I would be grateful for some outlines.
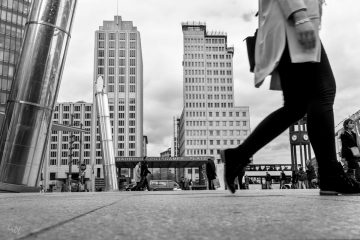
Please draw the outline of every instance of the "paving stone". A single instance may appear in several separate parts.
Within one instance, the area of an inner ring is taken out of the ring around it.
[[[360,196],[319,196],[318,190],[249,190],[239,191],[233,195],[226,191],[215,191],[130,192],[86,193],[6,194],[0,194],[0,239],[125,239],[161,239],[183,240],[188,239],[304,239],[360,239]]]

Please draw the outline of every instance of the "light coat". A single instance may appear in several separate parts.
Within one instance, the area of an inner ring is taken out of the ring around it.
[[[306,9],[307,14],[315,26],[316,33],[318,37],[321,17],[322,0],[259,0],[259,27],[256,41],[255,56],[255,86],[259,87],[268,75],[272,75],[270,89],[277,90],[281,90],[279,76],[276,70],[277,65],[278,65],[285,47],[288,44],[291,60],[294,63],[309,62],[319,62],[320,60],[321,46],[319,38],[317,37],[316,48],[309,50],[305,50],[300,44],[297,39],[293,20],[291,19],[291,15],[295,12],[301,9]]]
[[[141,180],[141,164],[140,162],[135,166],[134,171],[134,178],[135,182],[140,182]]]

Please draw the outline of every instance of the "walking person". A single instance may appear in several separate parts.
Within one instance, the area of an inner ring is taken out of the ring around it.
[[[306,186],[307,176],[306,172],[303,169],[303,167],[300,167],[299,170],[298,175],[299,189],[304,189],[308,188]]]
[[[189,189],[190,190],[192,190],[192,186],[193,184],[192,179],[189,179],[188,183]]]
[[[347,166],[347,170],[348,176],[359,181],[359,164],[360,156],[358,155],[354,155],[353,151],[351,149],[353,148],[358,149],[357,137],[355,131],[354,133],[354,129],[355,125],[353,120],[351,119],[347,119],[343,122],[344,132],[340,135],[341,143],[341,147],[342,145],[341,152],[342,158],[346,160],[345,161]]]
[[[285,189],[286,179],[286,175],[282,169],[282,172],[280,174],[280,189]]]
[[[336,158],[333,107],[336,89],[335,79],[325,51],[319,38],[319,28],[322,10],[322,0],[259,0],[259,9],[258,13],[259,25],[255,49],[255,86],[259,87],[268,75],[272,76],[270,85],[272,89],[282,90],[284,102],[283,106],[266,117],[245,140],[242,144],[235,148],[221,151],[221,157],[225,165],[225,181],[229,190],[234,194],[235,190],[234,180],[238,172],[250,163],[250,157],[284,131],[292,124],[307,114],[308,134],[319,166],[320,188],[320,195],[331,195],[360,193],[360,184],[347,176]]]
[[[151,173],[148,169],[148,164],[146,160],[146,158],[145,156],[141,164],[141,174],[140,172],[141,180],[141,188],[144,189],[146,188],[149,191],[151,191],[147,177],[148,174],[152,174]]]
[[[291,179],[292,183],[292,187],[293,189],[297,189],[298,187],[298,170],[296,169],[292,171],[292,181]]]
[[[266,183],[266,189],[272,189],[272,179],[271,175],[267,172],[266,173],[265,179]]]
[[[208,181],[208,184],[209,190],[215,190],[215,187],[213,181],[217,176],[216,172],[216,168],[213,160],[212,159],[208,159],[208,162],[206,164],[206,173]]]
[[[131,190],[132,191],[139,191],[141,187],[140,185],[141,179],[141,162],[138,162],[135,167],[134,170],[134,180],[136,184]]]

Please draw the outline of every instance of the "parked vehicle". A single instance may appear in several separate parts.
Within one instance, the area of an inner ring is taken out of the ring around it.
[[[156,191],[168,191],[177,190],[181,190],[179,184],[172,180],[150,180],[150,186],[151,190]]]
[[[127,185],[126,185],[124,189],[126,191],[131,191],[131,190],[135,185],[136,187],[136,183],[131,183]]]

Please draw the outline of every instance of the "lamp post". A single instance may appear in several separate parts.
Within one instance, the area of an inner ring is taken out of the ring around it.
[[[72,167],[73,147],[74,139],[75,135],[71,131],[69,146],[69,164],[68,162],[69,167],[68,182],[68,191],[71,192],[71,188],[72,172]],[[73,122],[74,114],[71,114],[71,121],[70,126],[73,126]]]
[[[82,131],[80,131],[79,144],[80,144],[79,149],[79,159],[78,163],[79,171],[79,191],[81,190],[80,186],[83,186],[84,184],[85,175],[86,165],[83,160],[83,148],[82,143],[83,145],[82,135]],[[83,124],[83,123],[80,123],[80,127],[82,130]]]

